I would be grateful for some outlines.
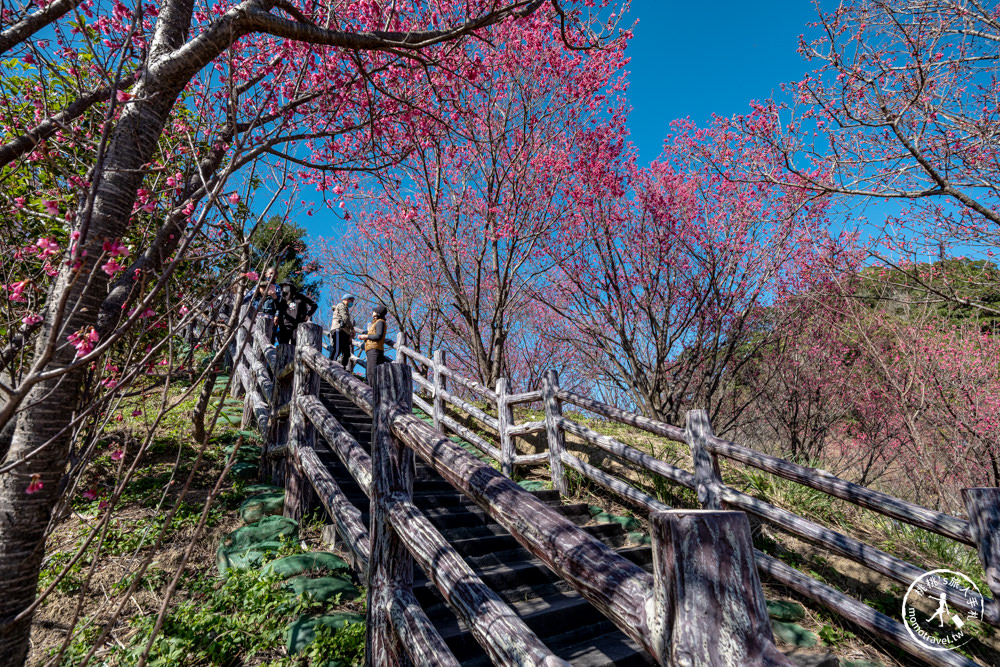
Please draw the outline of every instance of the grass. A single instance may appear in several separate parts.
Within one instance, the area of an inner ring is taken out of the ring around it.
[[[225,398],[220,402],[223,416],[194,476],[187,497],[179,502],[179,494],[198,457],[200,446],[191,440],[191,411],[197,396],[190,397],[164,416],[143,452],[141,446],[163,397],[156,391],[121,407],[122,418],[100,437],[97,457],[83,470],[81,487],[72,502],[70,515],[58,525],[49,541],[38,588],[55,587],[36,612],[29,664],[43,664],[55,657],[69,632],[73,633],[59,665],[80,665],[107,623],[112,630],[88,664],[134,665],[145,646],[167,587],[194,535],[208,496],[227,462],[224,447],[240,439],[258,439],[255,434],[237,430],[242,412],[242,401]],[[269,665],[276,667],[321,663],[319,655],[341,656],[345,664],[357,663],[364,644],[363,625],[337,633],[321,632],[307,653],[308,662],[286,656],[283,635],[288,622],[301,613],[320,610],[319,604],[288,595],[277,583],[254,572],[239,572],[222,582],[215,574],[215,548],[224,536],[240,524],[236,511],[245,496],[246,482],[235,481],[224,488],[208,511],[206,528],[197,542],[169,607],[164,627],[153,643],[149,665]],[[140,454],[135,474],[122,490],[118,502],[109,510],[104,503],[114,489],[121,463],[129,464]],[[99,551],[96,539],[84,550],[85,539],[106,517],[108,526]],[[310,525],[300,530],[311,542],[319,542],[319,525]],[[300,543],[288,543],[280,555],[301,551]],[[153,561],[140,579],[136,568],[146,559]],[[114,621],[111,612],[121,602],[127,611]],[[111,453],[122,447],[125,461],[112,460]],[[79,607],[80,617],[74,627],[67,626]],[[98,492],[98,498],[83,497],[83,490]],[[174,400],[184,388],[178,386],[167,400]],[[165,519],[172,508],[175,512],[169,524]],[[347,607],[357,610],[361,603],[351,602]]]

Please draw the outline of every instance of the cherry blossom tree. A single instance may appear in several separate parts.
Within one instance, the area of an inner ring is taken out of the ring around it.
[[[513,380],[511,341],[520,331],[534,328],[536,337],[546,337],[545,322],[533,319],[533,292],[553,262],[541,252],[541,243],[568,215],[573,202],[566,196],[578,175],[575,167],[586,159],[601,161],[601,154],[585,153],[595,145],[588,138],[593,132],[624,133],[620,92],[625,38],[586,53],[565,51],[559,27],[534,16],[524,20],[531,27],[499,26],[493,31],[505,44],[505,50],[470,50],[456,73],[474,84],[463,89],[440,88],[441,131],[411,136],[413,150],[390,173],[364,194],[373,203],[363,206],[350,233],[360,235],[377,254],[356,273],[349,261],[323,255],[320,262],[351,283],[365,285],[373,299],[392,301],[396,282],[407,285],[406,293],[421,293],[420,307],[433,314],[455,363],[488,387],[503,375]],[[395,313],[401,323],[415,323],[409,309]],[[377,266],[381,276],[371,276]]]
[[[983,329],[976,318],[954,319],[932,304],[903,304],[881,298],[868,269],[839,277],[787,297],[767,310],[778,326],[758,353],[738,370],[726,389],[748,405],[737,421],[738,431],[762,449],[776,451],[782,456],[816,464],[863,483],[878,486],[916,502],[961,513],[960,488],[971,486],[994,486],[1000,478],[996,433],[998,425],[997,362],[1000,346],[993,331]],[[771,315],[775,311],[792,311],[785,315]]]
[[[723,129],[702,130],[684,122],[677,123],[660,159],[644,169],[635,169],[625,154],[617,167],[610,163],[580,165],[585,177],[573,195],[579,207],[547,248],[561,270],[550,283],[559,300],[550,301],[576,330],[575,338],[594,368],[603,369],[603,381],[623,392],[648,416],[678,424],[685,410],[698,405],[720,417],[719,389],[726,378],[762,344],[762,307],[798,284],[815,258],[823,207],[812,204],[802,190],[759,183],[742,183],[733,175],[753,158]],[[707,151],[716,165],[726,163],[728,172],[720,175],[701,161]]]
[[[589,7],[531,0],[419,3],[332,3],[299,5],[285,0],[251,0],[214,4],[191,0],[169,0],[159,5],[87,0],[60,0],[5,8],[0,13],[0,50],[6,58],[1,117],[0,176],[7,185],[0,197],[19,234],[26,237],[41,226],[50,232],[33,243],[32,276],[4,268],[8,301],[26,306],[15,312],[24,327],[3,346],[25,356],[21,370],[1,386],[0,427],[14,424],[0,479],[0,577],[6,584],[0,607],[0,663],[23,664],[47,525],[64,491],[62,483],[80,414],[66,409],[87,400],[85,378],[89,368],[133,330],[154,317],[171,281],[203,239],[224,240],[237,232],[235,214],[259,185],[271,185],[274,192],[307,184],[325,190],[334,189],[338,173],[377,168],[401,159],[412,150],[420,128],[439,121],[435,107],[442,92],[460,91],[468,74],[451,64],[465,38],[502,28],[512,35],[537,13],[574,47],[589,48],[614,26]],[[234,174],[247,188],[240,193],[226,184]]]
[[[733,127],[751,137],[759,149],[773,152],[796,177],[793,184],[833,197],[856,219],[867,204],[882,202],[869,226],[871,258],[896,270],[908,301],[950,301],[997,313],[997,305],[979,300],[982,288],[996,283],[988,270],[978,276],[930,276],[919,268],[931,262],[965,256],[986,260],[993,256],[1000,237],[1000,109],[997,99],[1000,92],[1000,11],[994,4],[972,0],[852,0],[821,9],[811,37],[801,40],[800,52],[817,68],[778,98],[756,106],[752,114],[734,119]],[[784,180],[764,169],[750,176],[769,181]]]

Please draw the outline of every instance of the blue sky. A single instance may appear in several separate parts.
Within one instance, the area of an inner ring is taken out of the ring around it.
[[[750,101],[779,93],[780,84],[799,79],[810,67],[797,52],[798,38],[816,16],[812,3],[802,0],[775,0],[763,3],[751,3],[744,0],[719,0],[696,2],[677,0],[633,0],[630,16],[639,21],[629,48],[631,58],[629,99],[632,106],[629,127],[643,163],[653,160],[659,153],[671,119],[689,117],[698,124],[706,124],[713,114],[728,116],[748,111]]]

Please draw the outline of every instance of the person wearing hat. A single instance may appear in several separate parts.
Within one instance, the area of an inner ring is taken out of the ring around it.
[[[349,363],[352,350],[352,341],[355,334],[355,326],[349,310],[356,299],[352,294],[343,294],[341,301],[334,306],[329,334],[331,342],[330,359],[336,361],[339,357],[341,365],[347,368]]]
[[[294,343],[294,333],[300,323],[307,322],[318,306],[312,299],[298,290],[294,283],[284,281],[280,286],[281,298],[278,303],[277,314],[277,340],[279,344],[289,344]]]
[[[385,363],[386,359],[384,354],[386,335],[386,319],[387,309],[380,305],[375,307],[372,314],[372,320],[368,327],[367,333],[360,336],[361,340],[365,341],[366,362],[366,378],[370,385],[374,375],[374,369],[378,364]]]

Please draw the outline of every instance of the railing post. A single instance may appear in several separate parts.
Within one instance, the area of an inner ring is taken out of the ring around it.
[[[244,349],[249,325],[248,320],[248,316],[250,308],[250,304],[244,304],[240,306],[240,313],[235,334],[235,344],[232,362],[231,373],[232,377],[230,393],[231,397],[235,398],[239,398],[243,396],[245,390],[239,370],[239,368],[245,355]]]
[[[272,341],[274,325],[273,318],[265,314],[261,313],[257,315],[254,326],[255,332],[264,341]],[[257,347],[257,342],[255,336],[255,348],[260,354],[266,366],[270,366],[273,362],[274,350],[273,344],[264,348]],[[270,353],[271,359],[267,359]]]
[[[446,354],[444,350],[439,349],[434,352],[432,360],[434,377],[433,380],[433,412],[432,416],[434,426],[439,429],[442,429],[442,421],[445,415],[445,403],[441,393],[445,388],[445,383],[444,376],[441,370],[446,364]]]
[[[259,330],[266,317],[257,313],[250,324],[248,334],[249,338],[246,347],[246,352],[244,356],[247,360],[248,375],[252,383],[256,383],[257,379],[254,375],[254,360],[261,361],[264,355],[264,351],[260,347],[254,332]],[[254,411],[252,403],[250,401],[250,393],[248,390],[244,403],[244,410],[241,425],[241,429],[246,430],[251,423],[254,416]],[[259,394],[265,399],[270,398],[263,395],[263,390]]]
[[[702,509],[719,510],[723,509],[719,491],[723,483],[717,457],[708,451],[705,445],[707,440],[714,435],[707,413],[703,410],[692,410],[687,412],[686,421],[685,437],[690,448],[694,467],[697,497]]]
[[[569,487],[562,460],[562,454],[565,450],[564,433],[561,423],[562,417],[562,403],[556,395],[558,388],[558,374],[556,370],[550,369],[544,374],[542,382],[542,399],[544,403],[546,431],[549,453],[550,470],[553,487],[563,496],[569,495]]]
[[[300,356],[304,350],[313,350],[322,355],[322,327],[314,323],[302,323],[297,326],[295,334],[296,340],[294,363],[294,373],[290,401],[289,429],[287,453],[285,458],[286,474],[284,515],[297,520],[317,505],[317,499],[311,485],[302,472],[298,455],[298,449],[315,449],[315,430],[298,405],[297,398],[301,396],[319,396],[319,376],[307,366]]]
[[[656,658],[660,665],[751,666],[773,666],[793,664],[775,648],[764,597],[756,567],[749,523],[744,513],[695,510],[653,512],[650,516],[654,571],[653,606],[647,605],[651,615],[647,619]]]
[[[400,348],[405,347],[407,338],[405,332],[400,331],[398,335],[396,343],[394,347],[395,353],[394,363],[405,363],[405,356],[400,352]]]
[[[411,592],[413,579],[413,559],[388,519],[388,510],[393,502],[412,500],[414,469],[414,453],[391,434],[391,420],[396,410],[412,413],[412,377],[409,367],[397,364],[381,364],[374,369],[373,402],[371,518],[370,523],[371,549],[367,599],[368,619],[366,639],[366,665],[379,667],[409,664],[408,658],[398,636],[392,629],[390,611],[395,592],[401,589]]]
[[[513,409],[508,400],[508,392],[507,379],[502,377],[497,380],[495,391],[497,396],[497,412],[501,457],[501,472],[508,477],[513,477],[515,454],[514,440],[508,432],[513,422]]]
[[[970,522],[973,537],[976,543],[978,554],[985,573],[986,583],[993,595],[993,605],[998,605],[1000,598],[1000,488],[992,487],[962,488],[962,494]]]

